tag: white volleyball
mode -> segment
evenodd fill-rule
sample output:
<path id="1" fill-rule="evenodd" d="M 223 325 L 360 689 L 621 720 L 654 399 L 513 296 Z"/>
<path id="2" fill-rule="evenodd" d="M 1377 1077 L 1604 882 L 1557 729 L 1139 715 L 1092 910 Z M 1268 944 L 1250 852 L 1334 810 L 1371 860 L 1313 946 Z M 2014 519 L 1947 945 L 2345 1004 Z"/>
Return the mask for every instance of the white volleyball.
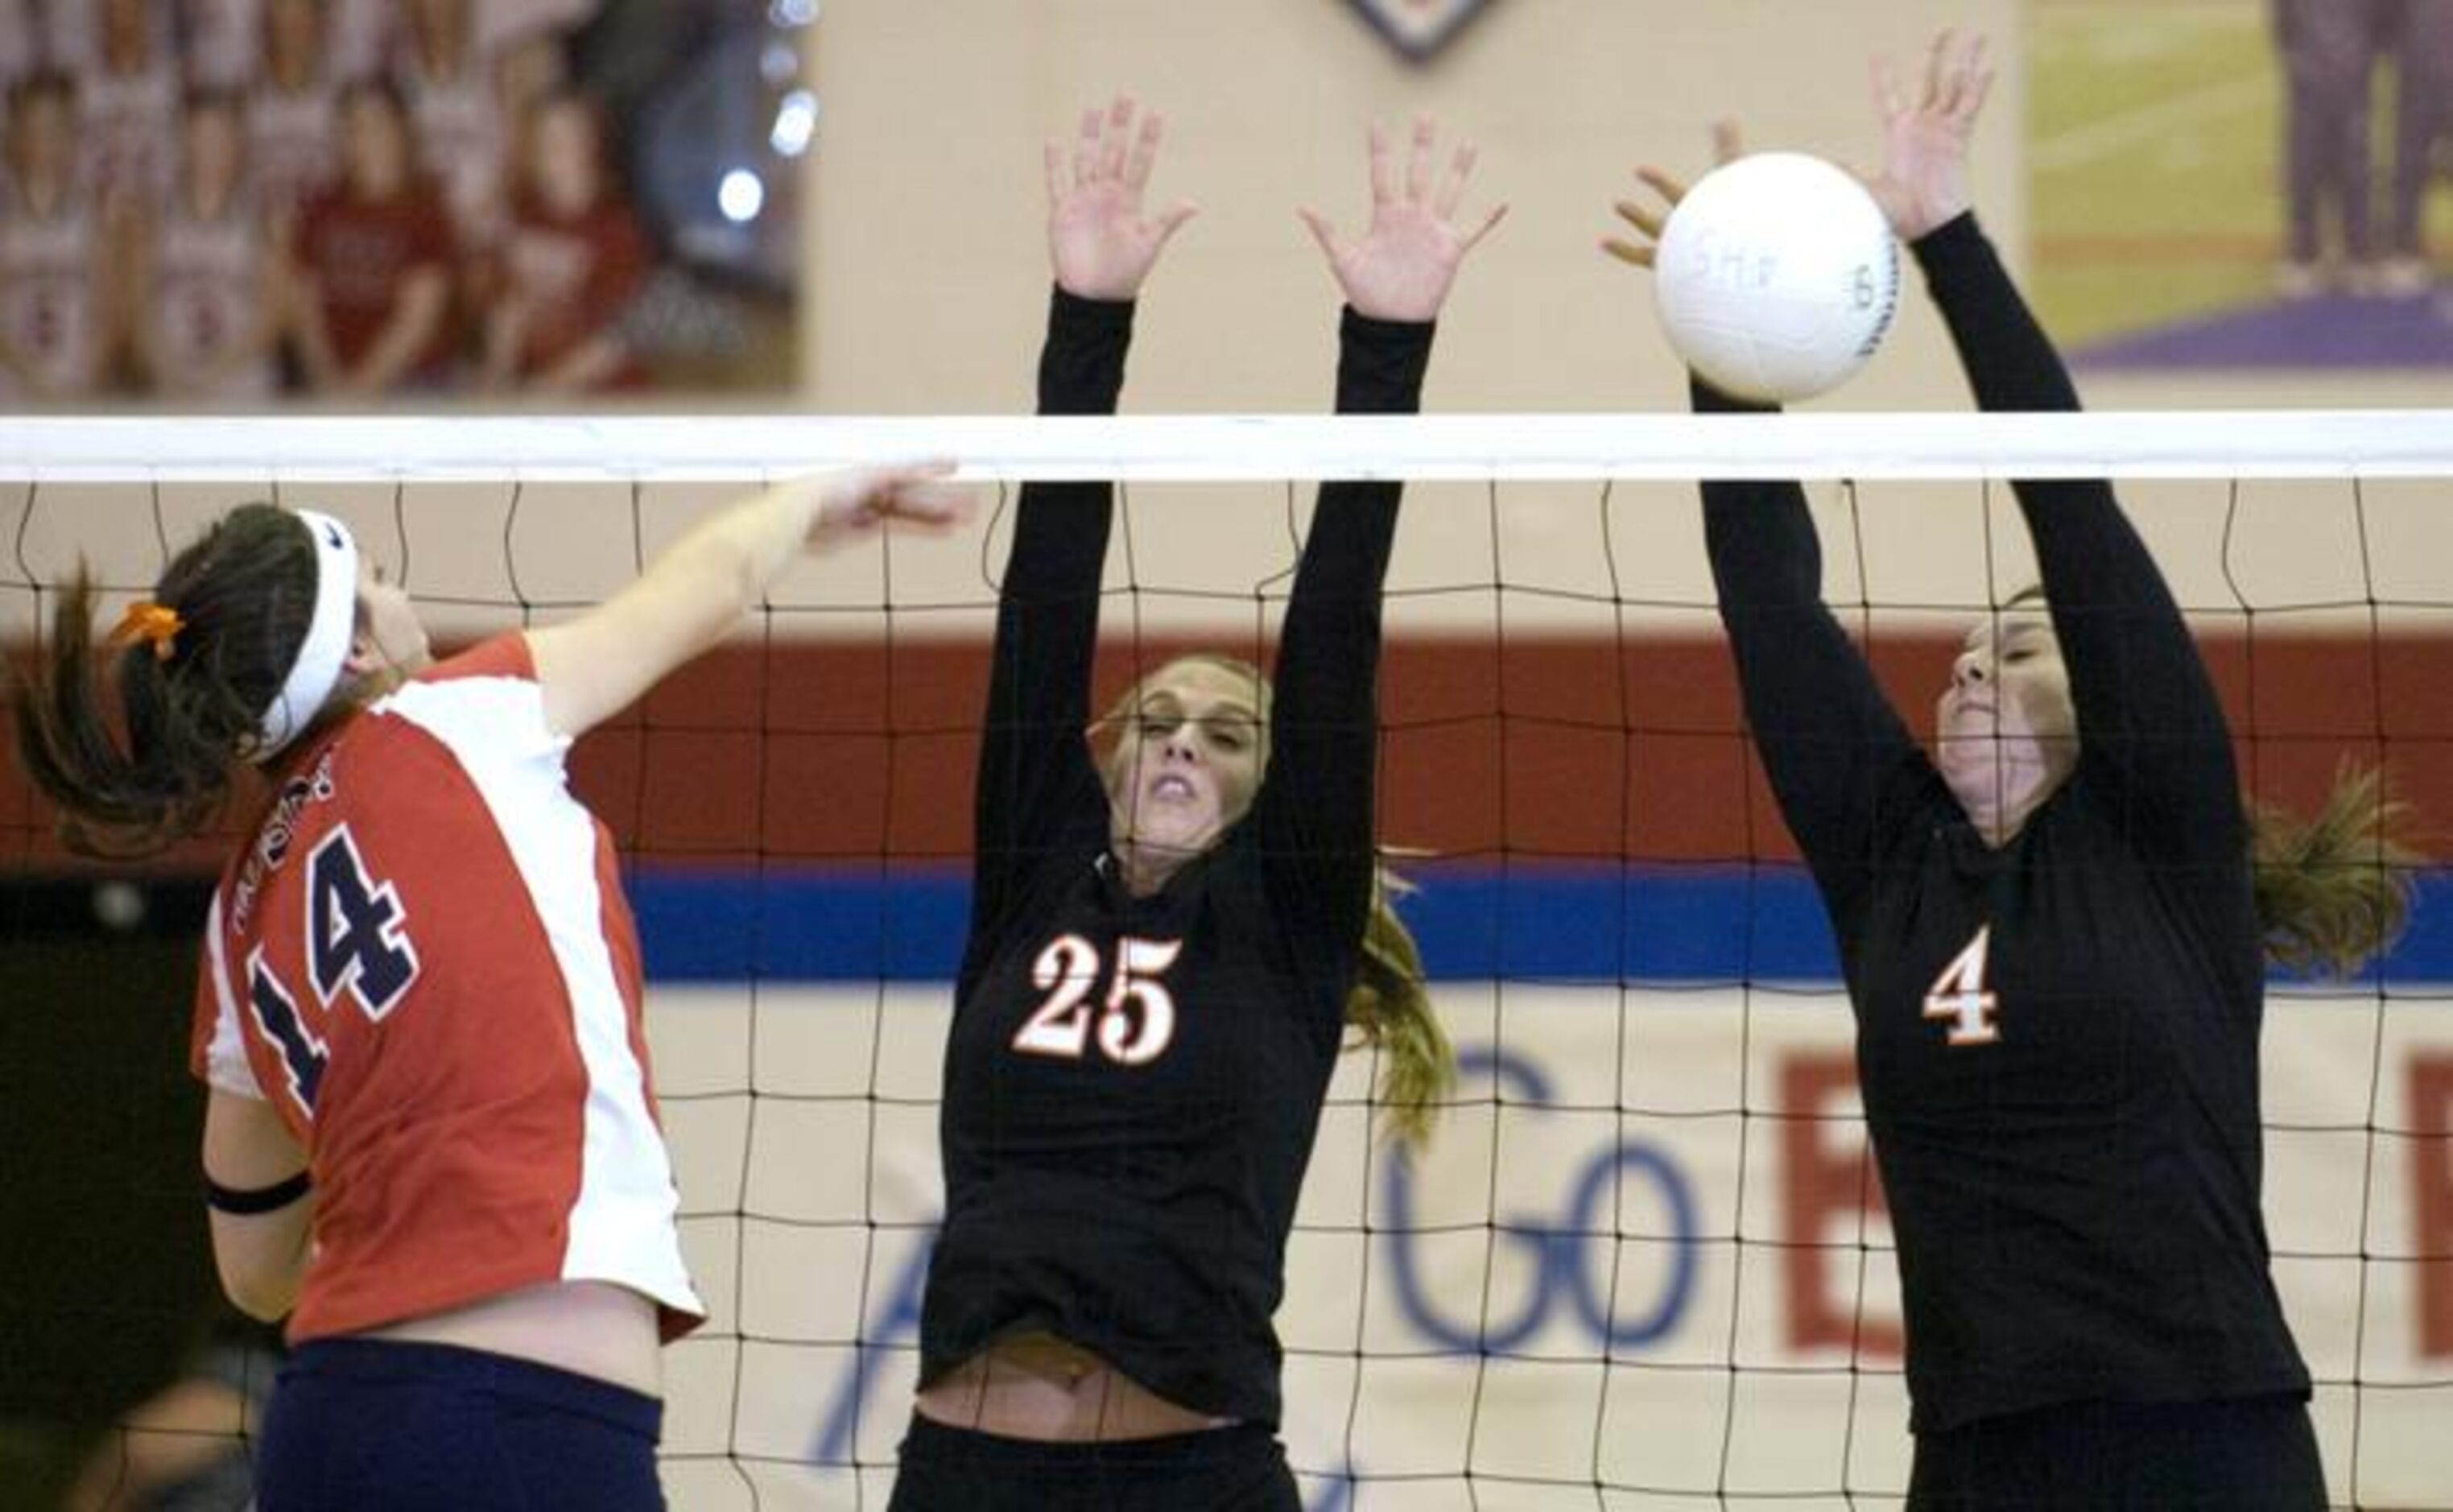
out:
<path id="1" fill-rule="evenodd" d="M 1656 307 L 1665 333 L 1690 368 L 1716 388 L 1738 398 L 1785 403 L 1826 392 L 1858 371 L 1877 349 L 1896 312 L 1901 276 L 1899 247 L 1880 205 L 1854 176 L 1823 159 L 1801 153 L 1766 152 L 1737 159 L 1699 180 L 1675 207 L 1659 239 L 1655 268 Z"/>

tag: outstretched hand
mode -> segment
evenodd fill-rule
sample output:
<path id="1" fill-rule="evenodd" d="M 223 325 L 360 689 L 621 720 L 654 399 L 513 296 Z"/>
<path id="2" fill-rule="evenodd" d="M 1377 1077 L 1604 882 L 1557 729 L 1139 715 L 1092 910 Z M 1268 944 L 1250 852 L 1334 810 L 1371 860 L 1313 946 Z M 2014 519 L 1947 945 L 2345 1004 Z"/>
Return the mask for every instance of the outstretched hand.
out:
<path id="1" fill-rule="evenodd" d="M 1107 110 L 1086 110 L 1071 149 L 1051 141 L 1044 153 L 1049 203 L 1048 241 L 1055 280 L 1067 292 L 1087 300 L 1124 301 L 1135 298 L 1170 237 L 1197 209 L 1187 202 L 1177 202 L 1153 218 L 1144 214 L 1143 198 L 1164 131 L 1164 118 L 1155 110 L 1143 113 L 1132 97 L 1120 95 Z"/>
<path id="2" fill-rule="evenodd" d="M 1436 319 L 1464 258 L 1506 213 L 1505 203 L 1473 219 L 1459 220 L 1460 205 L 1478 155 L 1472 143 L 1460 144 L 1434 186 L 1434 123 L 1427 116 L 1417 118 L 1402 177 L 1395 166 L 1387 134 L 1376 124 L 1368 134 L 1372 212 L 1368 228 L 1360 238 L 1342 237 L 1320 212 L 1307 206 L 1297 211 L 1324 251 L 1347 302 L 1360 314 L 1387 321 L 1423 322 Z"/>
<path id="3" fill-rule="evenodd" d="M 1867 184 L 1902 241 L 1913 242 L 1968 209 L 1972 203 L 1967 170 L 1970 138 L 1994 76 L 1981 34 L 1966 37 L 1947 29 L 1937 35 L 1930 49 L 1921 98 L 1912 100 L 1896 68 L 1888 58 L 1877 58 L 1873 66 L 1875 101 L 1885 139 L 1885 168 Z"/>
<path id="4" fill-rule="evenodd" d="M 1613 203 L 1614 213 L 1635 232 L 1637 237 L 1608 236 L 1600 243 L 1604 251 L 1625 263 L 1649 269 L 1655 268 L 1660 238 L 1669 214 L 1690 188 L 1687 183 L 1650 164 L 1637 167 L 1635 176 L 1652 191 L 1652 202 L 1623 198 Z M 1741 134 L 1736 122 L 1725 118 L 1713 123 L 1712 133 L 1715 165 L 1724 166 L 1743 155 Z"/>
<path id="5" fill-rule="evenodd" d="M 820 481 L 821 497 L 808 535 L 811 546 L 832 546 L 877 529 L 891 521 L 918 527 L 928 533 L 945 533 L 969 517 L 975 503 L 973 489 L 947 482 L 957 468 L 952 461 L 939 460 L 923 463 L 856 469 L 829 475 Z"/>

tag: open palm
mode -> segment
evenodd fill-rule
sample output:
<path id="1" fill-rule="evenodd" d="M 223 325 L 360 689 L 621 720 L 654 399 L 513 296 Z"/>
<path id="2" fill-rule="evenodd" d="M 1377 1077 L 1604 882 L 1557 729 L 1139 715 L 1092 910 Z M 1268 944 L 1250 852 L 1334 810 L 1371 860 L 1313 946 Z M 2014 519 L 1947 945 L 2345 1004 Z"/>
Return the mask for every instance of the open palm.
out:
<path id="1" fill-rule="evenodd" d="M 1966 210 L 1972 203 L 1967 168 L 1972 132 L 1993 77 L 1982 39 L 1944 30 L 1937 36 L 1929 54 L 1921 94 L 1913 100 L 1888 59 L 1875 63 L 1875 93 L 1885 142 L 1885 168 L 1867 184 L 1902 240 L 1913 242 Z"/>
<path id="2" fill-rule="evenodd" d="M 1087 110 L 1071 150 L 1051 142 L 1045 152 L 1049 203 L 1048 240 L 1055 279 L 1067 292 L 1089 300 L 1134 299 L 1172 234 L 1196 211 L 1182 202 L 1154 217 L 1144 214 L 1144 195 L 1164 130 L 1163 117 L 1154 110 L 1141 115 L 1133 99 L 1121 95 L 1106 111 Z"/>
<path id="3" fill-rule="evenodd" d="M 1426 117 L 1415 122 L 1407 160 L 1400 176 L 1386 131 L 1374 126 L 1369 141 L 1372 214 L 1367 229 L 1358 238 L 1343 238 L 1319 212 L 1306 207 L 1299 212 L 1324 250 L 1348 303 L 1361 314 L 1383 320 L 1419 322 L 1435 319 L 1466 256 L 1506 213 L 1506 205 L 1494 207 L 1473 221 L 1460 221 L 1458 211 L 1478 154 L 1470 143 L 1457 147 L 1445 171 L 1433 174 L 1434 124 Z"/>

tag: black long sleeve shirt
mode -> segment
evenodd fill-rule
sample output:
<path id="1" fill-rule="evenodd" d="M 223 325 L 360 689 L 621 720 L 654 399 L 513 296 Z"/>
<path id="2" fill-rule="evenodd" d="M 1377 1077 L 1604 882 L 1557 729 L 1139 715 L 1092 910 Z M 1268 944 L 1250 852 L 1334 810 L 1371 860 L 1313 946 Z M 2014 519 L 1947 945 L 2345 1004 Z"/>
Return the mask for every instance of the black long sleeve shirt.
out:
<path id="1" fill-rule="evenodd" d="M 930 1383 L 1003 1334 L 1045 1329 L 1090 1349 L 1163 1397 L 1207 1413 L 1275 1424 L 1282 1351 L 1270 1322 L 1284 1291 L 1284 1253 L 1336 1055 L 1372 893 L 1379 602 L 1402 490 L 1395 483 L 1324 484 L 1290 596 L 1275 668 L 1268 764 L 1247 814 L 1152 896 L 1128 895 L 1109 856 L 1109 802 L 1085 735 L 1112 489 L 1106 482 L 1026 486 L 1001 600 L 976 802 L 975 897 L 947 1052 L 941 1130 L 947 1208 L 923 1300 L 921 1381 Z M 1057 291 L 1039 375 L 1043 414 L 1102 413 L 1114 408 L 1129 338 L 1131 306 L 1083 301 Z M 1343 324 L 1339 411 L 1397 413 L 1417 408 L 1433 328 L 1374 321 L 1347 311 Z M 1018 1050 L 1017 1035 L 1048 1016 L 1090 1016 L 1079 1056 Z"/>
<path id="2" fill-rule="evenodd" d="M 2076 705 L 2081 751 L 2074 773 L 2004 846 L 1987 847 L 1821 598 L 1821 549 L 1795 483 L 1705 483 L 1708 552 L 1756 745 L 1831 917 L 1856 1018 L 1862 1094 L 1898 1243 L 1913 1428 L 1928 1432 L 2040 1406 L 2081 1401 L 2172 1402 L 2302 1392 L 2309 1383 L 2273 1287 L 2262 1212 L 2258 1045 L 2263 1005 L 2263 951 L 2232 746 L 2217 696 L 2173 598 L 2107 486 L 2098 481 L 2016 481 Z M 1971 216 L 1961 216 L 1913 247 L 1981 405 L 1988 410 L 2073 410 L 2079 401 L 2065 369 Z M 1991 992 L 1992 1043 L 1949 1044 L 1960 992 Z M 1739 408 L 1698 384 L 1698 408 Z"/>

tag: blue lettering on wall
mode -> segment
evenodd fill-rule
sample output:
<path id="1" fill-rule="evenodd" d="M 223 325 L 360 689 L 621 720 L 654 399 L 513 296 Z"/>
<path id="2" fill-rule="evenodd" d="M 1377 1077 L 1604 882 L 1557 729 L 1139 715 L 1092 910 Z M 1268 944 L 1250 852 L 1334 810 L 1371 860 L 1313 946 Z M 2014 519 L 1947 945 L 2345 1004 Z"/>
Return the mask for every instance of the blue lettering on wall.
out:
<path id="1" fill-rule="evenodd" d="M 1389 1161 L 1383 1187 L 1390 1222 L 1385 1250 L 1398 1305 L 1412 1332 L 1437 1347 L 1469 1359 L 1522 1347 L 1561 1307 L 1597 1352 L 1624 1353 L 1661 1339 L 1678 1323 L 1693 1292 L 1698 1218 L 1692 1182 L 1666 1152 L 1639 1139 L 1621 1139 L 1596 1149 L 1566 1184 L 1554 1215 L 1503 1217 L 1496 1227 L 1500 1242 L 1525 1246 L 1534 1258 L 1529 1292 L 1501 1320 L 1462 1321 L 1444 1315 L 1422 1282 L 1410 1162 Z M 809 1457 L 816 1465 L 851 1466 L 863 1421 L 875 1412 L 904 1413 L 904 1404 L 877 1401 L 877 1387 L 888 1361 L 914 1348 L 929 1252 L 924 1243 L 896 1273 L 878 1312 L 864 1327 L 850 1366 L 833 1388 Z M 1669 1218 L 1661 1244 L 1670 1260 L 1654 1296 L 1611 1298 L 1618 1247 L 1605 1206 L 1625 1182 L 1645 1183 Z M 1486 1071 L 1505 1104 L 1537 1107 L 1550 1101 L 1550 1082 L 1538 1065 L 1517 1053 L 1478 1046 L 1460 1052 L 1461 1073 L 1469 1080 Z M 1322 1484 L 1309 1512 L 1343 1512 L 1361 1467 L 1348 1463 Z"/>
<path id="2" fill-rule="evenodd" d="M 1521 1347 L 1543 1326 L 1563 1296 L 1592 1341 L 1615 1352 L 1640 1347 L 1660 1338 L 1675 1325 L 1691 1293 L 1698 1222 L 1691 1184 L 1666 1153 L 1639 1140 L 1624 1139 L 1599 1151 L 1585 1164 L 1562 1211 L 1553 1219 L 1497 1216 L 1497 1241 L 1526 1247 L 1534 1255 L 1531 1288 L 1513 1312 L 1465 1323 L 1443 1317 L 1421 1280 L 1416 1250 L 1410 1164 L 1399 1160 L 1386 1165 L 1385 1195 L 1390 1221 L 1387 1249 L 1396 1296 L 1410 1327 L 1442 1347 L 1465 1355 L 1502 1353 Z M 1617 1183 L 1631 1176 L 1652 1183 L 1669 1215 L 1669 1267 L 1649 1310 L 1632 1318 L 1611 1316 L 1610 1281 L 1617 1248 L 1601 1223 L 1601 1208 Z M 1546 1104 L 1550 1085 L 1538 1067 L 1513 1053 L 1478 1047 L 1460 1053 L 1461 1075 L 1468 1081 L 1486 1069 L 1503 1104 Z"/>

